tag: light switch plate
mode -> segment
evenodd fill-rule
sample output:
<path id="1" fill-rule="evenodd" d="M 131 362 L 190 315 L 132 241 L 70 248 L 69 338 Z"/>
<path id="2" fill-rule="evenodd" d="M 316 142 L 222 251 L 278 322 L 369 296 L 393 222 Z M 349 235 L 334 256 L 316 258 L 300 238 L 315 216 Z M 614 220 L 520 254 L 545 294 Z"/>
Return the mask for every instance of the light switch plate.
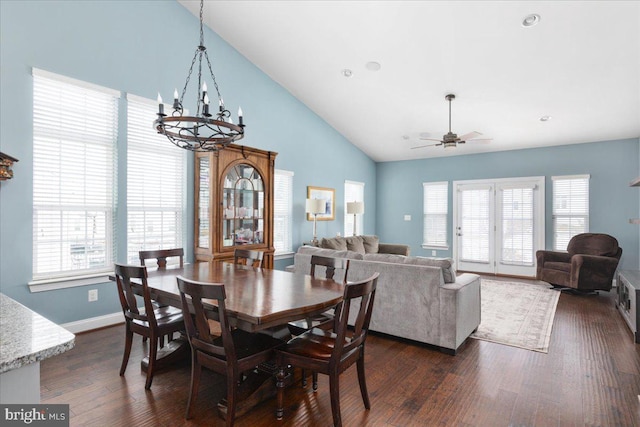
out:
<path id="1" fill-rule="evenodd" d="M 411 215 L 404 215 L 404 221 L 411 221 Z"/>

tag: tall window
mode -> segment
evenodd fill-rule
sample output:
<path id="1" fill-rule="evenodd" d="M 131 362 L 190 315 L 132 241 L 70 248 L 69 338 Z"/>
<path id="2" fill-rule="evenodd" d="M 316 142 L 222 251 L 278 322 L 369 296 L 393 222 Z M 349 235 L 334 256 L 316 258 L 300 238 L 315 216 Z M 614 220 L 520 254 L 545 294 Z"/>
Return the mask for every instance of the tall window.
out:
<path id="1" fill-rule="evenodd" d="M 554 250 L 566 250 L 569 241 L 574 235 L 589 232 L 589 175 L 576 175 L 574 176 L 556 176 L 552 177 L 553 185 L 553 216 L 554 238 Z"/>
<path id="2" fill-rule="evenodd" d="M 119 92 L 40 70 L 33 69 L 33 256 L 33 279 L 80 276 L 109 271 L 113 268 L 114 250 L 114 211 L 116 187 L 114 180 L 115 174 L 118 109 Z"/>
<path id="3" fill-rule="evenodd" d="M 275 169 L 274 178 L 274 246 L 276 255 L 293 252 L 292 233 L 292 216 L 293 172 Z"/>
<path id="4" fill-rule="evenodd" d="M 127 115 L 127 258 L 129 263 L 138 264 L 138 251 L 184 247 L 183 237 L 184 213 L 186 208 L 185 191 L 185 171 L 186 151 L 170 143 L 164 136 L 157 133 L 150 124 L 157 111 L 157 102 L 127 94 Z"/>
<path id="5" fill-rule="evenodd" d="M 444 249 L 448 248 L 447 237 L 448 201 L 448 182 L 437 182 L 423 183 L 423 212 L 424 216 L 423 235 L 423 248 L 435 248 Z"/>
<path id="6" fill-rule="evenodd" d="M 354 202 L 364 202 L 364 183 L 352 181 L 345 181 L 345 191 L 344 210 L 345 214 L 344 221 L 344 236 L 350 236 L 354 235 L 354 214 L 347 214 L 347 203 Z M 355 235 L 360 235 L 364 233 L 363 214 L 355 214 L 356 231 Z"/>

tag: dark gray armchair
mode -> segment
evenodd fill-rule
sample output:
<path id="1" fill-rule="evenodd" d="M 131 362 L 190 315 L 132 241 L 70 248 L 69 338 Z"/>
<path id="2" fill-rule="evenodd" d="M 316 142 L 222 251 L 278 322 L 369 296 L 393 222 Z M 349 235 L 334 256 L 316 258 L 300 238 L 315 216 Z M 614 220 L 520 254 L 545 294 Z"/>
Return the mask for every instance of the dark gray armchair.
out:
<path id="1" fill-rule="evenodd" d="M 612 281 L 622 253 L 622 249 L 615 238 L 607 234 L 591 233 L 583 233 L 575 236 L 571 239 L 567 247 L 567 252 L 560 252 L 541 250 L 536 252 L 537 264 L 537 279 L 548 282 L 555 287 L 575 289 L 584 292 L 592 292 L 598 290 L 610 291 L 612 285 Z"/>

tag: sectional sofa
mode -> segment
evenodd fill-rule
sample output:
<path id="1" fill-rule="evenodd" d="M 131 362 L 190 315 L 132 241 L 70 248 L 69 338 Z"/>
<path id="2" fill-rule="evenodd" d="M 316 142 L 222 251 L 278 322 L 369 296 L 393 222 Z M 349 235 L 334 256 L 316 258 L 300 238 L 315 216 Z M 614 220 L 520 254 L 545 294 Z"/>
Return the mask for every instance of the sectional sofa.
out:
<path id="1" fill-rule="evenodd" d="M 301 246 L 295 255 L 292 269 L 296 271 L 309 272 L 311 255 L 350 258 L 348 281 L 363 280 L 376 272 L 380 273 L 370 328 L 371 330 L 432 345 L 449 354 L 455 354 L 460 346 L 480 324 L 480 276 L 471 273 L 456 274 L 450 259 L 439 259 L 374 252 L 330 249 L 307 246 Z M 337 271 L 334 280 L 343 281 L 343 272 Z"/>

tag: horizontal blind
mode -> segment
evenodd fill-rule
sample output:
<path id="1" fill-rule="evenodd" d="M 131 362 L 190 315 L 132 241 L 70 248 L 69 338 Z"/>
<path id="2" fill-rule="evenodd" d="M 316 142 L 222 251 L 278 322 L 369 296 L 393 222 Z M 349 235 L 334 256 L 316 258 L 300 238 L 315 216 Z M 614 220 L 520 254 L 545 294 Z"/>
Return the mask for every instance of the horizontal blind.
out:
<path id="1" fill-rule="evenodd" d="M 349 236 L 353 235 L 354 229 L 354 214 L 347 214 L 347 203 L 354 202 L 364 202 L 364 183 L 353 181 L 345 181 L 344 223 L 344 236 Z M 356 235 L 360 235 L 363 234 L 363 214 L 355 215 L 356 227 Z"/>
<path id="2" fill-rule="evenodd" d="M 531 266 L 534 264 L 534 187 L 526 184 L 519 188 L 513 185 L 501 188 L 502 196 L 502 234 L 501 263 L 505 264 Z"/>
<path id="3" fill-rule="evenodd" d="M 157 102 L 128 95 L 127 110 L 127 256 L 129 263 L 139 264 L 138 251 L 143 250 L 166 249 L 184 247 L 184 234 L 185 188 L 186 178 L 185 173 L 186 151 L 170 143 L 165 136 L 158 134 L 152 126 L 157 110 Z M 169 260 L 177 263 L 177 257 Z"/>
<path id="4" fill-rule="evenodd" d="M 570 239 L 577 234 L 584 233 L 589 231 L 589 175 L 576 175 L 574 176 L 556 176 L 552 177 L 553 187 L 553 216 L 554 238 L 554 250 L 566 250 Z"/>
<path id="5" fill-rule="evenodd" d="M 274 175 L 274 245 L 276 254 L 282 253 L 293 252 L 292 233 L 292 211 L 293 189 L 293 177 L 294 173 L 290 171 L 280 170 L 276 169 Z"/>
<path id="6" fill-rule="evenodd" d="M 492 186 L 476 186 L 461 190 L 460 201 L 460 207 L 461 211 L 460 220 L 460 226 L 462 231 L 461 242 L 461 249 L 460 261 L 481 262 L 485 263 L 489 262 L 490 256 L 489 250 L 490 248 L 491 200 Z"/>
<path id="7" fill-rule="evenodd" d="M 116 189 L 115 180 L 116 147 L 118 124 L 118 93 L 109 89 L 80 83 L 64 77 L 34 69 L 33 88 L 33 279 L 40 279 L 83 275 L 111 270 L 114 257 L 114 212 Z"/>
<path id="8" fill-rule="evenodd" d="M 423 183 L 423 212 L 424 216 L 423 223 L 423 245 L 431 247 L 447 247 L 447 229 L 448 207 L 448 182 L 441 182 Z"/>

